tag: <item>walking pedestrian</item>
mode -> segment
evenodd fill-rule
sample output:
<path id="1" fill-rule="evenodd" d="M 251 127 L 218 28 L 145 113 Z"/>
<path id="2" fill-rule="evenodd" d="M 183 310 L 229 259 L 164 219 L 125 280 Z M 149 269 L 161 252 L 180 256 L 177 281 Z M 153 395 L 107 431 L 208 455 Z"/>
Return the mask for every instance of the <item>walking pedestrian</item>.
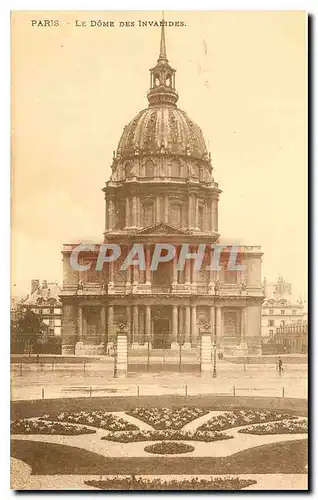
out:
<path id="1" fill-rule="evenodd" d="M 281 376 L 283 371 L 283 365 L 281 357 L 278 357 L 278 366 L 279 376 Z"/>

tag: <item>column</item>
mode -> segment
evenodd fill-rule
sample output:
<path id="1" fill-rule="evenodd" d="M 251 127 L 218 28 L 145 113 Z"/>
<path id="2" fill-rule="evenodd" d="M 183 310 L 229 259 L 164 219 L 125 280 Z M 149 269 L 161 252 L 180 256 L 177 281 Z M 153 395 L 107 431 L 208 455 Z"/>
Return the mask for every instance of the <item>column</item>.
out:
<path id="1" fill-rule="evenodd" d="M 217 306 L 216 309 L 216 336 L 217 342 L 220 342 L 220 339 L 222 335 L 222 308 L 219 306 Z"/>
<path id="2" fill-rule="evenodd" d="M 109 209 L 108 204 L 108 200 L 105 196 L 105 230 L 106 232 L 109 228 L 109 215 L 108 211 Z"/>
<path id="3" fill-rule="evenodd" d="M 159 222 L 160 220 L 160 199 L 158 195 L 156 198 L 156 222 Z"/>
<path id="4" fill-rule="evenodd" d="M 139 310 L 139 345 L 144 345 L 145 343 L 145 313 L 144 308 L 140 307 Z"/>
<path id="5" fill-rule="evenodd" d="M 245 307 L 241 309 L 241 336 L 240 334 L 241 340 L 241 345 L 245 346 L 246 344 L 246 335 L 247 317 L 247 308 Z"/>
<path id="6" fill-rule="evenodd" d="M 192 224 L 193 204 L 193 196 L 191 195 L 189 196 L 188 207 L 188 229 L 190 229 L 192 228 Z"/>
<path id="7" fill-rule="evenodd" d="M 132 307 L 128 306 L 126 308 L 126 315 L 127 327 L 128 345 L 131 345 L 132 341 L 132 336 L 131 319 L 131 308 Z"/>
<path id="8" fill-rule="evenodd" d="M 208 231 L 207 223 L 208 217 L 208 212 L 207 203 L 205 199 L 203 207 L 203 225 L 202 229 L 204 232 Z"/>
<path id="9" fill-rule="evenodd" d="M 132 225 L 133 227 L 137 227 L 137 200 L 136 196 L 133 196 L 132 199 Z"/>
<path id="10" fill-rule="evenodd" d="M 151 344 L 151 307 L 148 305 L 146 305 L 145 308 L 145 334 L 146 342 L 150 342 Z"/>
<path id="11" fill-rule="evenodd" d="M 191 264 L 188 258 L 187 260 L 186 258 L 185 263 L 185 283 L 186 285 L 190 285 L 191 279 Z"/>
<path id="12" fill-rule="evenodd" d="M 127 331 L 121 329 L 116 336 L 116 346 L 114 360 L 114 377 L 119 377 L 127 375 L 128 361 L 128 354 L 127 335 Z"/>
<path id="13" fill-rule="evenodd" d="M 151 285 L 151 268 L 150 270 L 151 260 L 150 248 L 148 245 L 146 248 L 146 285 L 152 286 Z"/>
<path id="14" fill-rule="evenodd" d="M 133 307 L 133 335 L 132 344 L 137 344 L 138 342 L 138 332 L 139 334 L 138 328 L 139 324 L 138 311 L 138 307 L 139 306 L 135 305 Z"/>
<path id="15" fill-rule="evenodd" d="M 198 272 L 195 268 L 195 265 L 196 261 L 194 260 L 192 260 L 190 266 L 191 264 L 192 275 L 191 279 L 192 287 L 193 292 L 196 293 L 197 291 L 197 282 Z M 192 248 L 191 252 L 196 252 L 197 249 L 196 248 Z"/>
<path id="16" fill-rule="evenodd" d="M 185 346 L 190 347 L 190 335 L 191 317 L 191 313 L 190 306 L 186 306 L 185 309 L 184 327 L 185 341 Z"/>
<path id="17" fill-rule="evenodd" d="M 137 266 L 133 266 L 132 270 L 133 274 L 133 286 L 137 286 L 139 283 L 139 267 Z"/>
<path id="18" fill-rule="evenodd" d="M 195 202 L 195 228 L 198 229 L 199 229 L 199 201 L 198 197 L 196 197 Z"/>
<path id="19" fill-rule="evenodd" d="M 218 230 L 218 202 L 216 199 L 212 199 L 212 229 L 217 232 Z"/>
<path id="20" fill-rule="evenodd" d="M 178 307 L 176 306 L 172 306 L 172 347 L 176 347 L 177 346 L 178 336 Z"/>
<path id="21" fill-rule="evenodd" d="M 100 343 L 105 345 L 103 346 L 106 347 L 107 341 L 106 322 L 106 314 L 105 305 L 103 305 L 101 306 L 100 315 L 100 322 L 101 328 Z"/>
<path id="22" fill-rule="evenodd" d="M 129 197 L 126 197 L 125 204 L 126 202 L 125 211 L 125 226 L 126 228 L 130 226 L 130 201 Z"/>
<path id="23" fill-rule="evenodd" d="M 209 311 L 209 321 L 211 328 L 212 336 L 212 340 L 214 343 L 214 337 L 216 332 L 215 331 L 215 306 L 210 306 Z"/>
<path id="24" fill-rule="evenodd" d="M 114 261 L 110 261 L 109 264 L 109 282 L 110 284 L 114 284 Z"/>
<path id="25" fill-rule="evenodd" d="M 114 228 L 115 222 L 114 218 L 115 214 L 114 198 L 112 194 L 109 198 L 109 229 L 111 230 Z"/>
<path id="26" fill-rule="evenodd" d="M 114 261 L 110 261 L 108 264 L 108 271 L 109 275 L 108 282 L 108 294 L 110 294 L 114 293 Z"/>
<path id="27" fill-rule="evenodd" d="M 210 230 L 213 231 L 215 230 L 214 225 L 214 214 L 213 210 L 214 210 L 213 200 L 211 200 L 210 205 Z"/>
<path id="28" fill-rule="evenodd" d="M 82 306 L 78 306 L 77 311 L 77 332 L 78 342 L 83 342 L 83 315 Z"/>
<path id="29" fill-rule="evenodd" d="M 171 263 L 172 267 L 172 286 L 177 285 L 178 281 L 178 276 L 177 265 L 178 257 L 176 254 L 174 258 L 173 258 Z"/>
<path id="30" fill-rule="evenodd" d="M 128 266 L 126 272 L 126 284 L 125 282 L 126 293 L 131 293 L 131 266 Z"/>
<path id="31" fill-rule="evenodd" d="M 184 329 L 183 331 L 184 319 L 183 308 L 181 305 L 178 309 L 178 340 L 179 344 L 183 345 Z"/>
<path id="32" fill-rule="evenodd" d="M 191 310 L 191 346 L 196 347 L 197 345 L 197 310 L 195 305 L 192 305 Z"/>
<path id="33" fill-rule="evenodd" d="M 136 205 L 136 222 L 137 228 L 140 228 L 141 226 L 141 215 L 140 198 L 138 197 L 135 199 L 137 200 Z"/>
<path id="34" fill-rule="evenodd" d="M 200 337 L 201 343 L 201 372 L 202 374 L 211 372 L 212 370 L 212 353 L 211 332 L 207 330 L 202 329 Z"/>
<path id="35" fill-rule="evenodd" d="M 82 339 L 84 340 L 87 336 L 87 322 L 86 317 L 85 308 L 83 309 L 82 307 Z"/>
<path id="36" fill-rule="evenodd" d="M 169 222 L 169 198 L 166 196 L 164 199 L 164 222 L 167 223 Z"/>
<path id="37" fill-rule="evenodd" d="M 115 332 L 114 331 L 114 306 L 110 305 L 108 308 L 107 328 L 108 332 L 108 343 L 114 343 Z"/>

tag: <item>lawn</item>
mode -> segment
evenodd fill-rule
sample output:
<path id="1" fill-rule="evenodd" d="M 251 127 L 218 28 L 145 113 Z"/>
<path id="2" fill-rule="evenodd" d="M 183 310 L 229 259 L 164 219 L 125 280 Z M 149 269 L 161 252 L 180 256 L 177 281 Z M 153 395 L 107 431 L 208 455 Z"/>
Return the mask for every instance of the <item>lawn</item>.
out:
<path id="1" fill-rule="evenodd" d="M 155 473 L 160 475 L 183 474 L 218 474 L 222 475 L 235 474 L 303 474 L 307 472 L 306 468 L 308 457 L 307 440 L 285 441 L 256 447 L 234 454 L 229 457 L 169 457 L 109 458 L 78 448 L 57 444 L 24 440 L 11 440 L 11 456 L 27 463 L 32 469 L 32 474 L 41 475 L 87 474 L 98 475 L 127 474 L 142 475 Z"/>
<path id="2" fill-rule="evenodd" d="M 11 419 L 25 418 L 42 416 L 46 413 L 50 413 L 53 417 L 61 412 L 98 411 L 128 411 L 139 406 L 160 407 L 170 407 L 179 408 L 183 406 L 195 406 L 209 410 L 215 410 L 254 409 L 283 411 L 290 412 L 295 415 L 307 416 L 307 401 L 302 399 L 279 398 L 263 397 L 237 397 L 213 395 L 182 396 L 174 395 L 161 395 L 159 396 L 123 396 L 71 398 L 44 400 L 16 401 L 11 402 Z"/>

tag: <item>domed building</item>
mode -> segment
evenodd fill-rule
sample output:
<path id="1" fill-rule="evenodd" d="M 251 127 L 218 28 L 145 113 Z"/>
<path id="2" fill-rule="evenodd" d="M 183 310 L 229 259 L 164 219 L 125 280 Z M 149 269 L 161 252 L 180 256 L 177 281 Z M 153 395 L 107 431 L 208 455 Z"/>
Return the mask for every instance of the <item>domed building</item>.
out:
<path id="1" fill-rule="evenodd" d="M 105 195 L 105 220 L 104 243 L 119 245 L 120 255 L 115 262 L 105 262 L 102 271 L 96 270 L 100 245 L 80 253 L 79 262 L 88 269 L 77 271 L 70 264 L 70 257 L 75 245 L 63 245 L 64 283 L 61 298 L 63 305 L 63 352 L 74 354 L 110 354 L 121 349 L 128 352 L 128 370 L 153 369 L 199 370 L 202 356 L 201 332 L 209 332 L 210 339 L 209 350 L 213 346 L 229 354 L 258 353 L 260 349 L 262 288 L 261 283 L 261 247 L 240 247 L 240 260 L 245 269 L 238 271 L 229 270 L 223 265 L 220 270 L 208 270 L 212 254 L 211 244 L 219 243 L 218 204 L 221 191 L 213 176 L 213 167 L 201 129 L 177 105 L 179 97 L 176 88 L 176 71 L 170 66 L 167 57 L 163 22 L 161 32 L 160 51 L 157 63 L 150 71 L 150 88 L 147 95 L 148 107 L 137 114 L 124 129 L 117 148 L 113 155 L 111 176 L 103 190 Z M 201 244 L 206 245 L 201 270 L 196 269 L 194 259 L 186 259 L 184 268 L 178 268 L 177 260 L 182 244 L 188 245 L 189 252 L 196 252 Z M 176 258 L 159 264 L 157 269 L 150 265 L 155 246 L 164 243 L 176 247 Z M 135 265 L 123 269 L 123 264 L 132 247 L 138 244 L 142 245 L 145 256 L 145 268 Z M 123 349 L 117 342 L 119 334 L 126 338 Z"/>

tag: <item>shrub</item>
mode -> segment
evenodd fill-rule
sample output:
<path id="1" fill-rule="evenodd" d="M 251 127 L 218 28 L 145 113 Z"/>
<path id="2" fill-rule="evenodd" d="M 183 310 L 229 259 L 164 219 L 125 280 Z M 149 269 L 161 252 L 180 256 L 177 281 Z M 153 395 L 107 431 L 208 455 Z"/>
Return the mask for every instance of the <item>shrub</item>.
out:
<path id="1" fill-rule="evenodd" d="M 144 450 L 149 453 L 162 454 L 166 455 L 167 454 L 177 454 L 186 453 L 194 451 L 194 447 L 185 443 L 175 442 L 159 442 L 161 443 L 156 443 L 145 447 Z"/>
<path id="2" fill-rule="evenodd" d="M 206 414 L 210 411 L 196 407 L 190 407 L 174 408 L 164 407 L 160 408 L 154 407 L 137 407 L 137 408 L 127 411 L 126 414 L 130 415 L 150 425 L 155 429 L 161 430 L 168 429 L 172 429 L 177 430 L 182 428 L 183 426 L 201 416 Z"/>
<path id="3" fill-rule="evenodd" d="M 11 421 L 11 434 L 32 434 L 36 435 L 40 434 L 49 435 L 72 435 L 91 434 L 96 432 L 95 430 L 89 429 L 81 425 L 69 425 L 64 423 L 54 422 L 47 422 L 36 420 L 21 419 L 19 420 Z"/>
<path id="4" fill-rule="evenodd" d="M 199 427 L 198 429 L 203 431 L 207 430 L 212 431 L 220 431 L 239 426 L 257 423 L 262 423 L 282 420 L 287 418 L 291 420 L 297 418 L 286 413 L 281 413 L 273 411 L 261 410 L 235 410 L 218 416 L 213 417 L 207 422 Z"/>
<path id="5" fill-rule="evenodd" d="M 180 490 L 239 490 L 256 483 L 256 480 L 247 479 L 243 479 L 236 477 L 228 477 L 224 476 L 220 477 L 216 477 L 209 479 L 201 479 L 197 477 L 179 480 L 171 479 L 166 480 L 161 478 L 157 479 L 136 478 L 135 476 L 125 477 L 116 476 L 118 477 L 101 480 L 91 480 L 85 481 L 85 484 L 99 489 L 108 490 L 167 490 L 165 491 Z"/>
<path id="6" fill-rule="evenodd" d="M 273 422 L 262 424 L 250 426 L 247 427 L 238 431 L 240 433 L 260 435 L 286 434 L 308 433 L 308 423 L 307 419 L 299 420 L 286 420 L 288 419 L 277 422 Z"/>
<path id="7" fill-rule="evenodd" d="M 100 439 L 105 440 L 124 443 L 148 441 L 167 440 L 178 440 L 197 441 L 210 442 L 231 439 L 234 437 L 221 432 L 199 431 L 192 432 L 190 431 L 174 430 L 169 430 L 160 430 L 138 431 L 132 431 L 109 433 Z"/>
<path id="8" fill-rule="evenodd" d="M 42 417 L 41 416 L 41 420 L 52 420 L 56 421 L 74 423 L 88 425 L 112 431 L 138 430 L 138 427 L 116 416 L 106 412 L 100 411 L 81 411 L 79 412 L 72 412 L 68 413 L 64 412 L 61 413 L 55 417 L 47 414 Z"/>

